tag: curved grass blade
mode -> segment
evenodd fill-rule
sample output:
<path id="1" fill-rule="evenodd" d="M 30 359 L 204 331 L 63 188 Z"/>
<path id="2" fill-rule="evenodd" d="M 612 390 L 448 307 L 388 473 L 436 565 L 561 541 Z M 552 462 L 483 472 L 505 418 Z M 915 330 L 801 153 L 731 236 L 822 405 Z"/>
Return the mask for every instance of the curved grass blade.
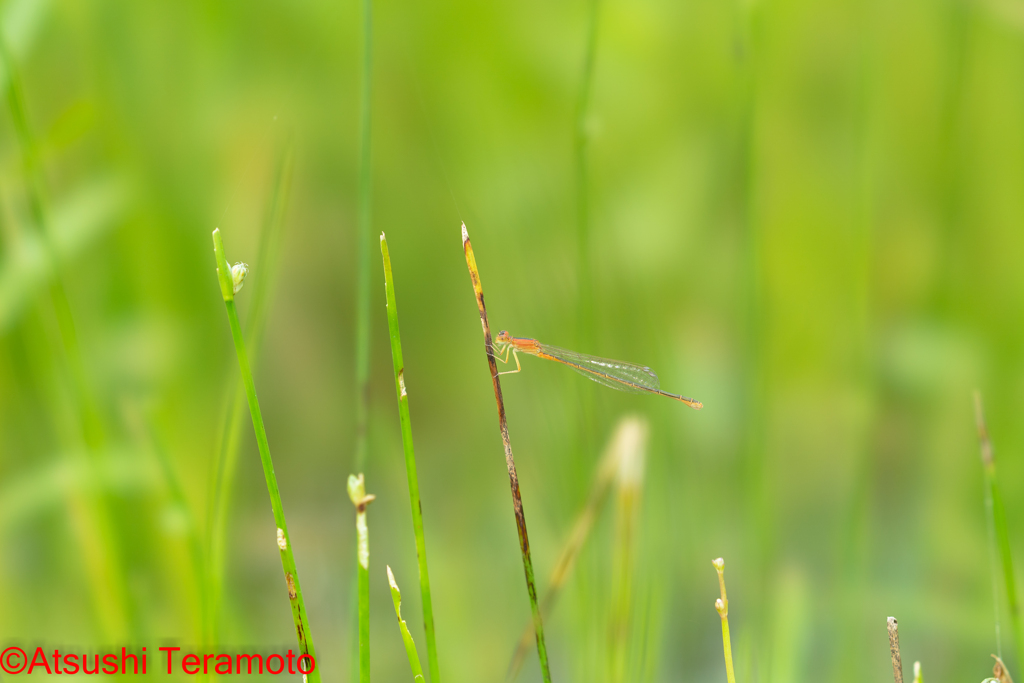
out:
<path id="1" fill-rule="evenodd" d="M 203 638 L 208 646 L 216 645 L 218 641 L 226 561 L 226 542 L 235 475 L 238 459 L 246 398 L 243 383 L 233 374 L 227 380 L 224 394 L 232 396 L 222 419 L 216 457 L 214 461 L 209 495 L 207 592 L 208 602 L 205 608 Z M 255 270 L 260 274 L 255 279 L 244 335 L 249 340 L 248 351 L 254 363 L 259 356 L 265 329 L 266 313 L 269 306 L 269 293 L 277 271 L 276 265 L 290 193 L 294 162 L 294 144 L 287 140 L 277 164 L 274 190 L 261 233 Z"/>
<path id="2" fill-rule="evenodd" d="M 235 290 L 240 286 L 240 279 L 228 265 L 220 232 L 217 228 L 213 233 L 213 238 L 218 277 L 249 407 L 277 529 L 277 543 L 279 550 L 301 657 L 307 655 L 315 660 L 315 652 L 289 534 L 262 416 L 234 299 Z M 320 683 L 320 670 L 317 665 L 306 677 L 306 683 Z"/>
<path id="3" fill-rule="evenodd" d="M 387 566 L 387 573 L 396 615 L 398 619 L 400 630 L 407 653 L 412 673 L 414 677 L 414 683 L 424 683 L 424 677 L 415 644 L 406 622 L 401 615 L 401 594 L 390 566 Z"/>

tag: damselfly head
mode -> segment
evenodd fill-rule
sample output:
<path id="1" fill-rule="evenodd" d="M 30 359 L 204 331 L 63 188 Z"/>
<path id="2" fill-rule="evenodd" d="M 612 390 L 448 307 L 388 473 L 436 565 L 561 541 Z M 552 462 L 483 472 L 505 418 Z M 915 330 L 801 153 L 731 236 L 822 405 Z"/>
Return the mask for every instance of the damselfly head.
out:
<path id="1" fill-rule="evenodd" d="M 499 344 L 506 345 L 511 343 L 511 338 L 509 334 L 506 330 L 501 330 L 496 338 L 496 342 Z"/>

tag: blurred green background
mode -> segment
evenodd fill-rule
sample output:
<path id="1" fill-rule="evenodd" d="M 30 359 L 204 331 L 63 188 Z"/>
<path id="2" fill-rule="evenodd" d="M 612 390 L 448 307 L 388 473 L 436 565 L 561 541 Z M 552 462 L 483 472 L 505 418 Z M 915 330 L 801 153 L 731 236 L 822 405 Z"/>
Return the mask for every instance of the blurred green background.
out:
<path id="1" fill-rule="evenodd" d="M 410 679 L 386 584 L 386 562 L 404 589 L 404 614 L 425 656 L 412 533 L 375 234 L 387 232 L 396 281 L 443 675 L 450 681 L 499 681 L 529 614 L 490 382 L 458 228 L 465 220 L 476 250 L 493 327 L 577 350 L 651 365 L 666 388 L 704 400 L 701 413 L 669 400 L 612 392 L 553 364 L 525 357 L 522 374 L 504 378 L 506 404 L 541 590 L 588 491 L 600 453 L 622 415 L 640 414 L 650 422 L 647 467 L 631 572 L 629 681 L 723 681 L 714 556 L 725 556 L 738 675 L 744 681 L 885 680 L 891 675 L 884 618 L 899 617 L 906 667 L 919 658 L 929 679 L 981 680 L 996 649 L 992 587 L 971 391 L 984 392 L 1014 549 L 1024 561 L 1024 422 L 1024 266 L 1024 5 L 1018 0 L 835 0 L 667 0 L 489 3 L 376 1 L 373 32 L 370 418 L 367 489 L 379 498 L 370 508 L 373 677 L 390 681 Z M 238 297 L 244 325 L 257 278 L 271 278 L 264 341 L 253 367 L 325 681 L 350 680 L 354 513 L 345 491 L 355 442 L 354 342 L 361 11 L 356 0 L 272 2 L 6 0 L 0 8 L 3 36 L 20 78 L 40 172 L 34 176 L 6 96 L 0 124 L 0 631 L 5 641 L 71 645 L 200 643 L 202 597 L 194 566 L 208 531 L 212 477 L 225 408 L 239 377 L 215 274 L 210 232 L 220 226 L 230 259 L 254 264 L 286 141 L 294 140 L 294 171 L 275 274 L 254 269 Z M 230 648 L 295 644 L 263 476 L 246 416 L 229 523 L 221 642 Z M 615 504 L 608 502 L 546 628 L 555 680 L 605 681 L 617 555 Z M 64 349 L 53 287 L 59 275 L 77 332 L 82 372 Z M 59 266 L 51 268 L 31 203 L 35 176 L 48 208 Z M 588 33 L 596 10 L 592 90 L 581 107 Z M 1004 656 L 1020 677 L 1004 597 L 1000 596 Z M 93 567 L 121 576 L 106 602 Z M 540 680 L 534 652 L 521 679 Z"/>

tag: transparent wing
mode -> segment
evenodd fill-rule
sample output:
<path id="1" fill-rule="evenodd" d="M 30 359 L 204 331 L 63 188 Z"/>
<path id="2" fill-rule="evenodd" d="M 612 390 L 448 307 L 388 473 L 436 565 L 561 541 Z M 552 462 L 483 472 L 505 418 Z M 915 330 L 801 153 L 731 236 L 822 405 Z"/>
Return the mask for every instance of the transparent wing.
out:
<path id="1" fill-rule="evenodd" d="M 660 383 L 658 377 L 649 367 L 627 362 L 597 357 L 543 344 L 538 344 L 540 355 L 561 362 L 588 378 L 610 388 L 631 393 L 660 392 Z"/>

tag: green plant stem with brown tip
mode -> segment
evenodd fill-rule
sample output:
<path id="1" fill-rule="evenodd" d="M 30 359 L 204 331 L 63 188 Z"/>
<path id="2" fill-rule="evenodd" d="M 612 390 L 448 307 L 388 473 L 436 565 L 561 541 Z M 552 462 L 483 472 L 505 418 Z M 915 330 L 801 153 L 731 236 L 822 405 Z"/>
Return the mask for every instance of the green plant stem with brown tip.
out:
<path id="1" fill-rule="evenodd" d="M 366 509 L 369 503 L 375 499 L 374 495 L 366 493 L 364 477 L 361 473 L 357 475 L 349 475 L 347 487 L 349 496 L 356 510 L 358 605 L 358 634 L 359 678 L 361 683 L 370 683 L 370 678 L 369 566 L 369 550 L 368 527 Z"/>
<path id="2" fill-rule="evenodd" d="M 478 307 L 485 344 L 485 351 L 495 393 L 499 422 L 499 429 L 503 443 L 524 570 L 533 619 L 540 666 L 544 682 L 551 683 L 551 678 L 543 629 L 543 621 L 538 602 L 528 534 L 517 472 L 511 447 L 498 371 L 494 354 L 493 342 L 486 311 L 481 281 L 474 254 L 465 224 L 462 224 L 462 237 L 465 257 Z"/>
<path id="3" fill-rule="evenodd" d="M 276 525 L 276 538 L 282 563 L 290 606 L 299 646 L 299 657 L 307 655 L 315 660 L 316 656 L 284 512 L 265 429 L 234 299 L 237 286 L 226 257 L 222 237 L 218 228 L 212 232 L 218 277 L 246 395 Z M 320 669 L 317 665 L 306 677 L 306 683 L 320 683 Z"/>
<path id="4" fill-rule="evenodd" d="M 1011 624 L 1019 659 L 1024 662 L 1024 627 L 1021 622 L 1021 612 L 1016 590 L 1010 542 L 1005 512 L 997 482 L 993 448 L 986 426 L 980 392 L 975 392 L 975 415 L 985 482 L 986 507 L 988 514 L 988 522 L 993 533 L 999 552 L 1003 574 Z"/>
<path id="5" fill-rule="evenodd" d="M 721 597 L 716 600 L 715 607 L 721 618 L 724 656 L 728 683 L 735 683 L 735 677 L 731 646 L 731 639 L 728 621 L 728 602 L 724 578 L 724 558 L 716 558 L 713 563 L 718 575 Z"/>
<path id="6" fill-rule="evenodd" d="M 421 504 L 412 434 L 408 392 L 404 377 L 404 366 L 399 327 L 393 275 L 386 238 L 382 232 L 380 242 L 385 277 L 386 303 L 396 388 L 406 468 L 418 563 L 426 642 L 431 683 L 440 683 L 440 679 L 429 576 L 427 562 Z"/>

